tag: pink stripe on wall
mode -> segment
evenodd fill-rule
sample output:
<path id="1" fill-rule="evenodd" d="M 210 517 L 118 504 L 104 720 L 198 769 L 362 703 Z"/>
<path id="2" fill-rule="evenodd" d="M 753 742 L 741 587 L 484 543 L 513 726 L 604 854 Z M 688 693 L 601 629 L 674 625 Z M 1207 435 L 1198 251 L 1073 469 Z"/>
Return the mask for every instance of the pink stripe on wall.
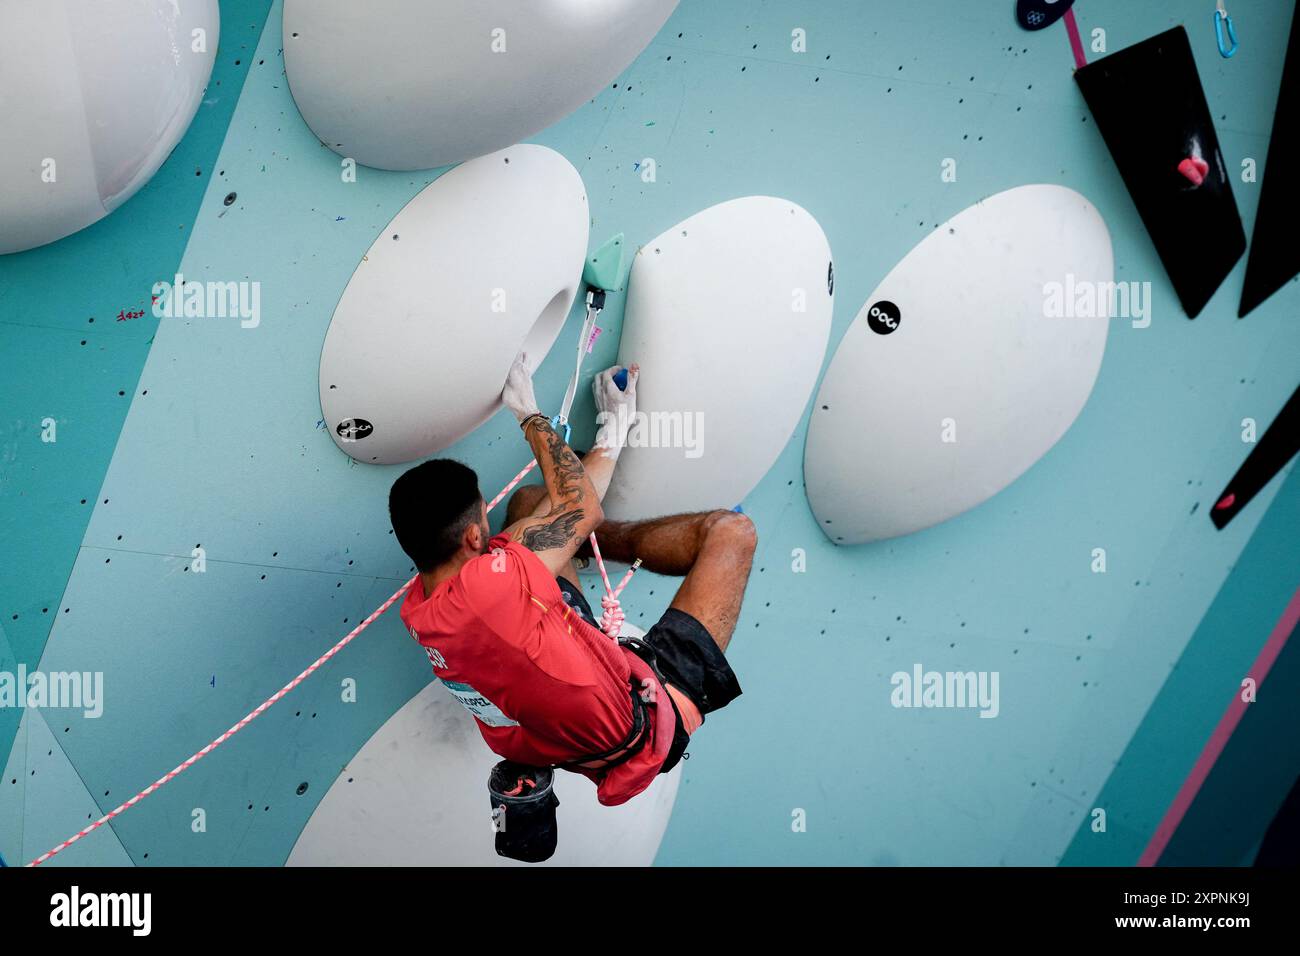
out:
<path id="1" fill-rule="evenodd" d="M 1137 862 L 1137 866 L 1150 867 L 1157 863 L 1245 713 L 1247 705 L 1238 689 L 1191 770 Z M 1257 688 L 1263 685 L 1265 678 L 1300 619 L 1300 590 L 1298 588 L 1246 676 L 1255 679 Z"/>

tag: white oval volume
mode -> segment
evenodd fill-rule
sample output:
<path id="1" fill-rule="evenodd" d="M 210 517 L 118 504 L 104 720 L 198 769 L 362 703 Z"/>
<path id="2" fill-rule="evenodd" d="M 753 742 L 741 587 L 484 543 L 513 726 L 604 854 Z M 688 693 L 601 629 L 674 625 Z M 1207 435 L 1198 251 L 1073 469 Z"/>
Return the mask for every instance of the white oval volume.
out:
<path id="1" fill-rule="evenodd" d="M 544 147 L 523 144 L 463 164 L 435 180 L 406 205 L 376 239 L 344 290 L 326 335 L 321 355 L 319 388 L 325 426 L 341 449 L 359 461 L 386 465 L 429 456 L 465 436 L 499 409 L 502 388 L 515 354 L 525 349 L 534 368 L 540 364 L 563 326 L 579 286 L 588 239 L 588 210 L 582 179 L 566 158 Z"/>
<path id="2" fill-rule="evenodd" d="M 833 271 L 830 246 L 819 224 L 807 211 L 785 199 L 757 196 L 737 199 L 703 210 L 645 244 L 634 258 L 620 348 L 620 363 L 639 362 L 643 369 L 637 387 L 637 415 L 604 504 L 608 516 L 625 520 L 679 512 L 734 507 L 752 490 L 776 461 L 802 417 L 825 355 L 832 317 Z"/>
<path id="3" fill-rule="evenodd" d="M 220 19 L 217 0 L 195 0 L 179 5 L 172 0 L 47 0 L 0 3 L 0 181 L 0 255 L 48 244 L 88 226 L 120 207 L 152 177 L 186 133 L 207 87 L 218 45 Z"/>
<path id="4" fill-rule="evenodd" d="M 430 169 L 480 156 L 526 138 L 579 108 L 626 68 L 648 44 L 675 8 L 677 0 L 440 0 L 285 0 L 283 18 L 285 69 L 293 97 L 308 126 L 326 146 L 365 165 L 388 169 Z"/>
<path id="5" fill-rule="evenodd" d="M 487 748 L 472 718 L 436 680 L 416 694 L 369 739 L 338 776 L 302 830 L 285 865 L 368 865 L 405 866 L 526 865 L 495 855 L 487 785 L 490 768 L 500 759 Z M 555 772 L 559 843 L 549 865 L 648 866 L 653 862 L 673 808 L 681 772 L 677 767 L 630 801 L 614 808 L 600 805 L 592 782 L 565 771 Z M 629 626 L 626 633 L 641 633 Z"/>
<path id="6" fill-rule="evenodd" d="M 808 499 L 820 527 L 834 543 L 854 544 L 904 535 L 937 524 L 978 505 L 1005 488 L 1048 452 L 1080 414 L 1096 381 L 1105 348 L 1113 273 L 1111 239 L 1102 217 L 1087 199 L 1070 189 L 1053 185 L 1029 185 L 999 193 L 961 212 L 928 235 L 886 277 L 868 299 L 836 351 L 814 405 L 805 450 L 804 476 Z"/>

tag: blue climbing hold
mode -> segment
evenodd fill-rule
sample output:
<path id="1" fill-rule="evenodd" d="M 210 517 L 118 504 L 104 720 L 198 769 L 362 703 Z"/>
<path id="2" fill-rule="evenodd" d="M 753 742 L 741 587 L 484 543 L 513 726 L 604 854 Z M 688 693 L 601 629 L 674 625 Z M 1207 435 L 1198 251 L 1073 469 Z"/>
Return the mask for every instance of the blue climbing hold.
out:
<path id="1" fill-rule="evenodd" d="M 614 374 L 613 381 L 620 391 L 625 391 L 628 383 L 628 370 L 625 367 Z"/>

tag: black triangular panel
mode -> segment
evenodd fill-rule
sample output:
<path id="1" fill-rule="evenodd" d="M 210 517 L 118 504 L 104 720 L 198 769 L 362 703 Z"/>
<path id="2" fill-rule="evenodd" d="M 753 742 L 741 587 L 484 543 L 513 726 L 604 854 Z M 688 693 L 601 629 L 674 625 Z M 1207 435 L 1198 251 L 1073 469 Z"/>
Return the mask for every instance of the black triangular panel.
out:
<path id="1" fill-rule="evenodd" d="M 1225 527 L 1249 502 L 1300 450 L 1300 389 L 1297 389 L 1263 435 L 1210 510 L 1211 520 L 1219 530 Z"/>
<path id="2" fill-rule="evenodd" d="M 1244 317 L 1300 272 L 1300 243 L 1296 236 L 1294 216 L 1300 207 L 1300 185 L 1290 165 L 1300 145 L 1300 12 L 1293 15 L 1287 58 L 1284 65 L 1254 232 L 1247 266 L 1239 317 Z"/>
<path id="3" fill-rule="evenodd" d="M 1185 29 L 1180 26 L 1096 61 L 1076 71 L 1076 79 L 1189 318 L 1197 316 L 1245 251 L 1246 241 L 1220 147 Z M 1186 163 L 1199 173 L 1199 183 L 1181 170 Z"/>

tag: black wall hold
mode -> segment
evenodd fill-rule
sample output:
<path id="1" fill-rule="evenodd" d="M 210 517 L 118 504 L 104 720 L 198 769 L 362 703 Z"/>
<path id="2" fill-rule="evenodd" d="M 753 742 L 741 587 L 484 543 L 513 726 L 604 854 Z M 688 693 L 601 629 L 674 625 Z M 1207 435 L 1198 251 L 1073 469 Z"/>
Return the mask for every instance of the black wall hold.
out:
<path id="1" fill-rule="evenodd" d="M 1244 252 L 1246 241 L 1227 172 L 1185 29 L 1181 26 L 1096 61 L 1076 71 L 1076 79 L 1189 318 L 1197 316 Z"/>
<path id="2" fill-rule="evenodd" d="M 1034 31 L 1042 30 L 1056 22 L 1072 7 L 1074 0 L 1017 0 L 1016 9 L 1016 18 L 1021 27 L 1027 30 Z"/>
<path id="3" fill-rule="evenodd" d="M 1211 520 L 1217 528 L 1223 529 L 1250 501 L 1300 450 L 1300 388 L 1298 388 L 1266 431 L 1210 510 Z"/>
<path id="4" fill-rule="evenodd" d="M 1284 65 L 1258 210 L 1238 318 L 1243 318 L 1300 272 L 1300 245 L 1295 236 L 1293 219 L 1296 209 L 1300 207 L 1300 185 L 1289 165 L 1300 144 L 1300 40 L 1300 12 L 1293 15 L 1287 58 Z"/>

